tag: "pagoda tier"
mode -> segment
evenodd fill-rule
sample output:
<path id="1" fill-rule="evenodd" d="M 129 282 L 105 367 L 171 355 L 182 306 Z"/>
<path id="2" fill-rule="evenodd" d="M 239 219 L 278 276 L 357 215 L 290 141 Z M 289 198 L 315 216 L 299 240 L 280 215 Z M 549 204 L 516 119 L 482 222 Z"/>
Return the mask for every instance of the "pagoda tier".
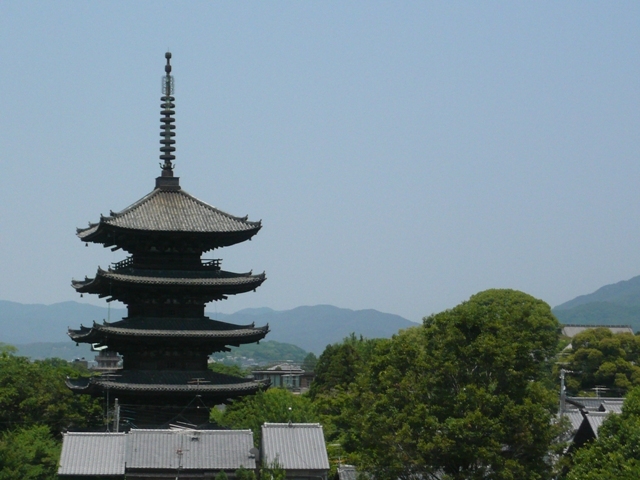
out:
<path id="1" fill-rule="evenodd" d="M 87 378 L 67 379 L 66 384 L 75 392 L 92 394 L 99 393 L 108 388 L 113 394 L 138 396 L 138 392 L 142 392 L 160 397 L 164 395 L 176 398 L 190 399 L 199 394 L 206 401 L 221 402 L 232 398 L 255 393 L 269 385 L 265 381 L 260 382 L 208 371 L 195 370 L 187 371 L 172 371 L 140 370 L 132 371 L 122 370 L 117 373 L 91 377 Z"/>
<path id="2" fill-rule="evenodd" d="M 111 216 L 101 216 L 100 222 L 91 224 L 88 228 L 77 230 L 77 235 L 82 241 L 102 244 L 106 247 L 116 246 L 130 252 L 192 252 L 201 253 L 220 247 L 230 246 L 250 239 L 261 229 L 261 222 L 251 222 L 245 217 L 236 217 L 217 209 L 181 190 L 176 177 L 168 177 L 177 182 L 168 185 L 160 181 L 156 189 L 146 196 L 118 213 L 111 212 Z"/>
<path id="3" fill-rule="evenodd" d="M 107 391 L 112 398 L 116 398 L 126 409 L 129 424 L 139 428 L 148 427 L 166 427 L 171 423 L 185 421 L 197 425 L 206 424 L 209 420 L 209 409 L 213 407 L 247 395 L 251 395 L 269 387 L 268 382 L 250 380 L 202 370 L 184 371 L 150 371 L 140 370 L 132 371 L 120 370 L 113 374 L 75 379 L 67 378 L 66 385 L 75 393 L 102 397 Z"/>
<path id="4" fill-rule="evenodd" d="M 253 291 L 265 281 L 266 277 L 264 273 L 256 275 L 249 273 L 238 274 L 219 270 L 149 270 L 131 268 L 106 271 L 99 268 L 95 278 L 72 282 L 72 286 L 80 293 L 90 293 L 125 303 L 129 308 L 129 317 L 141 314 L 160 316 L 203 316 L 205 303 L 212 301 L 225 299 L 229 295 L 233 295 Z"/>
<path id="5" fill-rule="evenodd" d="M 142 344 L 164 347 L 168 345 L 175 346 L 181 343 L 188 343 L 193 346 L 201 346 L 208 347 L 212 353 L 218 351 L 228 351 L 227 346 L 239 346 L 243 344 L 255 343 L 264 338 L 269 331 L 269 326 L 257 327 L 253 325 L 241 326 L 203 318 L 156 318 L 142 317 L 140 318 L 127 318 L 117 322 L 105 322 L 101 324 L 94 322 L 92 327 L 85 327 L 75 330 L 69 330 L 69 335 L 74 342 L 96 344 L 97 347 L 107 345 L 118 345 L 118 350 L 124 349 L 128 345 L 138 346 Z"/>

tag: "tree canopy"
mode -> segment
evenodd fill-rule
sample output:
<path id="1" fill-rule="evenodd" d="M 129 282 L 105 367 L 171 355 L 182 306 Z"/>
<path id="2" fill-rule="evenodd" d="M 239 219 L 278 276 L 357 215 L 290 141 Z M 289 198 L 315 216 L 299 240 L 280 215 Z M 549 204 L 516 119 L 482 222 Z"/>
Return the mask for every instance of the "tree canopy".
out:
<path id="1" fill-rule="evenodd" d="M 287 390 L 280 388 L 272 388 L 266 391 L 260 391 L 254 395 L 248 396 L 235 400 L 221 412 L 216 409 L 212 410 L 212 420 L 222 426 L 237 429 L 251 429 L 254 434 L 254 441 L 259 445 L 262 424 L 266 422 L 277 423 L 297 422 L 306 423 L 318 422 L 318 417 L 309 399 L 305 396 L 295 395 Z"/>
<path id="2" fill-rule="evenodd" d="M 77 376 L 79 371 L 63 360 L 53 359 L 32 362 L 27 358 L 12 355 L 16 350 L 6 345 L 0 345 L 0 480 L 19 479 L 41 480 L 57 478 L 56 472 L 60 449 L 60 440 L 61 432 L 70 428 L 100 427 L 102 423 L 102 411 L 100 402 L 85 396 L 74 395 L 65 385 L 65 376 Z"/>
<path id="3" fill-rule="evenodd" d="M 477 294 L 453 309 L 425 318 L 422 326 L 405 330 L 388 341 L 376 343 L 366 363 L 360 364 L 361 372 L 352 379 L 347 371 L 342 377 L 351 383 L 334 382 L 334 392 L 342 385 L 340 418 L 351 426 L 341 440 L 345 451 L 357 455 L 358 464 L 377 478 L 386 479 L 410 477 L 464 479 L 474 478 L 533 479 L 546 477 L 552 468 L 545 459 L 559 428 L 552 421 L 557 405 L 557 394 L 546 385 L 550 360 L 555 353 L 558 340 L 559 325 L 547 304 L 521 292 L 510 290 L 490 290 Z M 351 356 L 345 354 L 345 366 Z M 317 365 L 319 372 L 324 354 Z"/>
<path id="4" fill-rule="evenodd" d="M 52 434 L 59 436 L 60 432 L 71 427 L 85 427 L 102 425 L 102 410 L 99 402 L 84 395 L 74 395 L 65 385 L 65 376 L 77 376 L 78 372 L 64 360 L 52 359 L 32 362 L 27 358 L 5 353 L 0 354 L 0 431 L 21 427 L 29 427 L 35 425 L 46 425 Z"/>
<path id="5" fill-rule="evenodd" d="M 565 360 L 567 364 L 566 368 L 573 372 L 566 380 L 567 390 L 578 394 L 590 393 L 596 386 L 605 388 L 611 393 L 617 395 L 623 395 L 632 387 L 640 385 L 640 337 L 627 333 L 612 333 L 608 328 L 596 328 L 583 331 L 572 338 L 572 350 Z"/>

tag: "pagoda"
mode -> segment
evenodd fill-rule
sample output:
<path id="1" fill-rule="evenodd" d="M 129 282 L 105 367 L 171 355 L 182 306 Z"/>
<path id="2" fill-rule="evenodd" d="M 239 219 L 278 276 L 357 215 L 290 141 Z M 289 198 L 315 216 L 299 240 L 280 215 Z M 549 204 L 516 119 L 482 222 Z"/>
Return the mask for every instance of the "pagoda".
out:
<path id="1" fill-rule="evenodd" d="M 95 294 L 109 302 L 116 300 L 127 305 L 127 316 L 116 322 L 93 322 L 92 326 L 69 329 L 68 334 L 76 343 L 86 343 L 122 356 L 122 368 L 108 374 L 81 379 L 67 379 L 67 385 L 75 392 L 119 400 L 135 427 L 160 427 L 178 421 L 199 425 L 208 422 L 210 407 L 265 389 L 267 383 L 215 373 L 208 369 L 209 354 L 229 350 L 229 346 L 259 342 L 269 332 L 268 326 L 237 325 L 211 319 L 205 315 L 205 306 L 208 302 L 226 299 L 230 295 L 253 291 L 265 281 L 265 274 L 233 273 L 221 269 L 221 259 L 203 259 L 202 255 L 214 249 L 233 245 L 250 239 L 261 229 L 261 223 L 228 214 L 183 191 L 174 172 L 175 132 L 173 78 L 171 74 L 171 54 L 167 52 L 161 108 L 161 175 L 157 177 L 153 191 L 120 212 L 100 217 L 99 221 L 76 231 L 80 240 L 126 251 L 130 256 L 105 270 L 98 267 L 95 277 L 71 282 L 78 293 Z"/>

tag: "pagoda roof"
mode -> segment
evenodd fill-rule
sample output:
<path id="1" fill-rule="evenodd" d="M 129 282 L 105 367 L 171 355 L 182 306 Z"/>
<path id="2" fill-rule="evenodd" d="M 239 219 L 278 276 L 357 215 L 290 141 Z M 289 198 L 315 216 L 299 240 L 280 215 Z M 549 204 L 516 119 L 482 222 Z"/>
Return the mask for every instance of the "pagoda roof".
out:
<path id="1" fill-rule="evenodd" d="M 173 340 L 181 339 L 210 340 L 232 345 L 258 342 L 269 332 L 269 326 L 257 327 L 253 325 L 241 326 L 203 318 L 150 318 L 129 318 L 116 322 L 105 322 L 101 324 L 94 322 L 92 327 L 82 327 L 76 330 L 69 329 L 68 334 L 73 341 L 85 343 L 101 343 L 107 336 L 112 342 L 120 337 L 120 341 L 128 338 L 145 339 L 161 339 L 165 338 Z"/>
<path id="2" fill-rule="evenodd" d="M 120 286 L 128 286 L 144 285 L 173 288 L 178 287 L 199 287 L 207 291 L 213 290 L 223 294 L 233 294 L 242 293 L 253 290 L 262 284 L 266 278 L 266 273 L 254 275 L 249 272 L 240 274 L 218 270 L 206 271 L 184 271 L 128 269 L 123 273 L 118 271 L 98 269 L 95 278 L 78 281 L 72 281 L 72 285 L 79 293 L 88 293 L 109 294 Z M 114 291 L 114 297 L 118 294 Z"/>
<path id="3" fill-rule="evenodd" d="M 261 389 L 268 387 L 269 382 L 252 380 L 214 372 L 209 370 L 181 371 L 153 370 L 118 370 L 115 374 L 111 374 L 73 379 L 67 377 L 66 384 L 71 390 L 77 393 L 99 393 L 108 388 L 111 392 L 136 393 L 180 394 L 191 395 L 236 396 L 254 393 Z"/>
<path id="4" fill-rule="evenodd" d="M 82 241 L 109 244 L 114 243 L 109 233 L 114 230 L 144 233 L 142 232 L 155 233 L 216 234 L 219 241 L 215 246 L 228 246 L 249 239 L 261 229 L 261 222 L 248 221 L 246 217 L 236 217 L 214 207 L 198 199 L 181 189 L 175 190 L 160 187 L 118 213 L 111 212 L 109 216 L 101 216 L 100 221 L 96 223 L 90 223 L 88 228 L 77 228 L 77 235 Z"/>

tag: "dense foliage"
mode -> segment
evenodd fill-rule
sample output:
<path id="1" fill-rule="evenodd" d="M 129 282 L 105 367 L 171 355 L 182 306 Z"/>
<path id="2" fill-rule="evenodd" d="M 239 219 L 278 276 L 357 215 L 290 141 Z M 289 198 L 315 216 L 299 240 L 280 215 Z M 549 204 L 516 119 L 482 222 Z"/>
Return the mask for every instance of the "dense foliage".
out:
<path id="1" fill-rule="evenodd" d="M 611 394 L 623 396 L 631 387 L 640 385 L 640 337 L 627 333 L 613 334 L 608 328 L 596 328 L 583 331 L 575 336 L 571 342 L 572 348 L 565 360 L 566 364 L 565 368 L 574 372 L 566 378 L 567 391 L 574 394 L 590 394 L 596 386 L 606 389 Z"/>
<path id="2" fill-rule="evenodd" d="M 60 453 L 60 442 L 54 438 L 47 427 L 38 425 L 29 427 L 6 431 L 0 434 L 0 480 L 45 480 L 57 478 L 57 466 Z"/>
<path id="3" fill-rule="evenodd" d="M 102 420 L 102 411 L 99 403 L 86 396 L 75 395 L 65 386 L 65 377 L 70 376 L 77 376 L 79 372 L 63 360 L 53 359 L 32 362 L 27 358 L 5 353 L 0 355 L 0 430 L 6 430 L 37 425 L 46 425 L 52 434 L 59 436 L 61 431 L 71 428 L 81 428 L 100 425 Z"/>
<path id="4" fill-rule="evenodd" d="M 279 388 L 273 388 L 266 391 L 261 391 L 254 395 L 235 400 L 222 411 L 213 408 L 210 419 L 222 426 L 237 429 L 249 429 L 253 431 L 255 444 L 259 446 L 262 424 L 266 422 L 277 423 L 296 422 L 307 423 L 318 422 L 318 417 L 310 400 L 305 396 L 295 395 L 287 390 Z"/>
<path id="5" fill-rule="evenodd" d="M 54 359 L 32 362 L 24 357 L 14 356 L 15 349 L 2 344 L 0 353 L 0 479 L 43 479 L 56 478 L 57 462 L 59 457 L 61 432 L 70 428 L 99 427 L 102 423 L 102 410 L 99 402 L 93 400 L 86 396 L 73 395 L 64 383 L 66 376 L 76 376 L 79 372 L 64 360 Z"/>
<path id="6" fill-rule="evenodd" d="M 553 421 L 557 405 L 557 393 L 547 386 L 551 360 L 556 352 L 559 326 L 548 305 L 526 294 L 510 290 L 491 290 L 477 294 L 455 308 L 427 318 L 422 326 L 408 329 L 386 341 L 371 341 L 348 339 L 343 344 L 328 347 L 320 358 L 317 367 L 317 382 L 311 393 L 326 424 L 344 449 L 348 458 L 377 478 L 444 478 L 457 479 L 480 478 L 549 478 L 551 466 L 546 459 L 559 430 Z"/>

